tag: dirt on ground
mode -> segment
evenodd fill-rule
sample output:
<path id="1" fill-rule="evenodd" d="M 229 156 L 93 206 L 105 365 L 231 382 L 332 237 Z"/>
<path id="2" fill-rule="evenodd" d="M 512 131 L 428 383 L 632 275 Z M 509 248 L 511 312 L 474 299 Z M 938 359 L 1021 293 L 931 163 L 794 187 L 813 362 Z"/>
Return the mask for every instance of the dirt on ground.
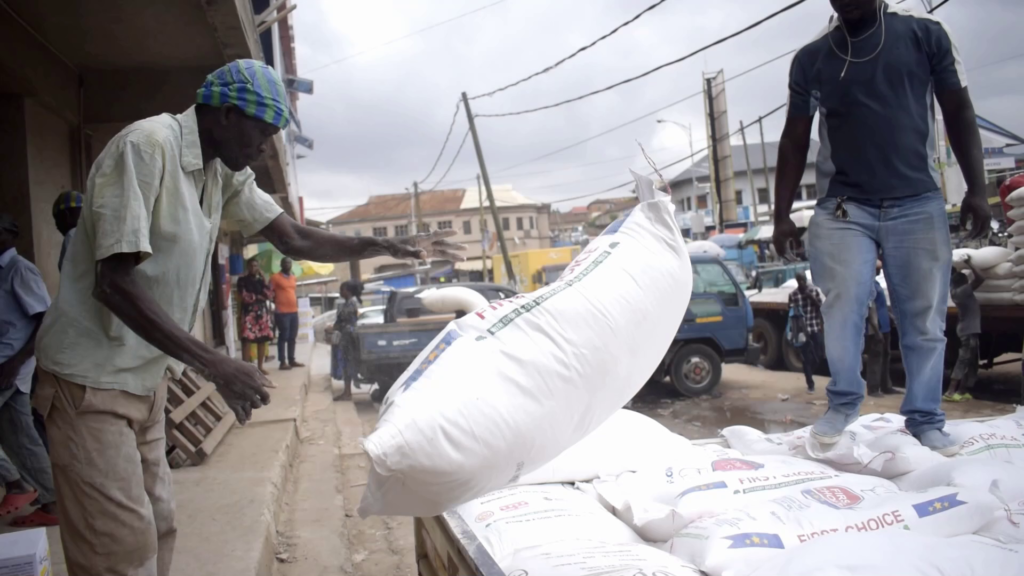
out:
<path id="1" fill-rule="evenodd" d="M 721 383 L 711 394 L 696 399 L 684 398 L 667 382 L 650 382 L 634 399 L 630 407 L 658 421 L 675 432 L 692 439 L 716 437 L 724 427 L 736 425 L 748 426 L 770 433 L 790 431 L 812 424 L 827 409 L 827 399 L 824 391 L 829 379 L 823 376 L 816 376 L 816 393 L 807 395 L 803 374 L 771 370 L 745 365 L 725 365 Z M 981 372 L 974 394 L 982 399 L 961 403 L 942 403 L 948 419 L 970 418 L 1003 415 L 1014 411 L 1013 400 L 1020 401 L 1021 383 L 1020 364 L 1012 364 Z M 899 413 L 903 395 L 895 395 L 882 398 L 866 397 L 860 413 Z M 902 385 L 904 379 L 898 370 L 894 370 L 893 380 L 896 385 Z"/>

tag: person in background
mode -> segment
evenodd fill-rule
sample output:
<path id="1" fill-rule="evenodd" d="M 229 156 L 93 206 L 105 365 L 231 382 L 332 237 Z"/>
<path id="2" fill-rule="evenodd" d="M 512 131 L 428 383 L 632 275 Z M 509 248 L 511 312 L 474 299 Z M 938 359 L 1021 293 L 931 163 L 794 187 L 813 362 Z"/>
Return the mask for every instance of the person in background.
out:
<path id="1" fill-rule="evenodd" d="M 795 195 L 805 170 L 814 116 L 820 113 L 819 129 L 821 145 L 816 163 L 819 198 L 808 230 L 812 278 L 823 289 L 826 348 L 832 380 L 827 389 L 829 405 L 825 414 L 812 426 L 811 436 L 821 444 L 835 444 L 858 416 L 866 385 L 861 375 L 861 353 L 864 343 L 864 323 L 873 285 L 874 267 L 880 248 L 884 253 L 888 291 L 898 317 L 902 358 L 907 374 L 906 394 L 901 409 L 908 431 L 927 447 L 949 457 L 961 448 L 944 430 L 946 420 L 941 404 L 945 342 L 944 332 L 952 251 L 940 178 L 933 162 L 936 139 L 934 101 L 939 104 L 948 139 L 968 186 L 961 207 L 961 225 L 970 229 L 967 239 L 977 239 L 990 229 L 991 214 L 987 199 L 983 152 L 977 121 L 960 55 L 946 27 L 937 19 L 882 0 L 830 0 L 836 14 L 819 36 L 795 53 L 790 69 L 787 119 L 779 144 L 773 241 L 781 255 L 800 233 L 790 215 Z"/>
<path id="2" fill-rule="evenodd" d="M 0 519 L 8 518 L 29 506 L 37 508 L 29 514 L 16 518 L 10 525 L 16 527 L 54 526 L 58 524 L 55 492 L 48 453 L 35 427 L 31 407 L 30 396 L 35 368 L 35 339 L 44 315 L 51 304 L 46 287 L 38 270 L 32 263 L 18 255 L 14 246 L 19 234 L 19 227 L 10 215 L 0 213 L 0 447 L 0 478 L 5 486 L 5 495 L 0 504 Z"/>
<path id="3" fill-rule="evenodd" d="M 280 272 L 273 274 L 270 279 L 270 286 L 273 292 L 275 309 L 274 319 L 278 335 L 278 358 L 280 362 L 280 370 L 289 370 L 293 368 L 305 366 L 295 360 L 295 347 L 299 321 L 297 299 L 295 291 L 296 287 L 296 278 L 292 273 L 293 261 L 285 256 L 280 262 Z"/>
<path id="4" fill-rule="evenodd" d="M 241 321 L 240 338 L 242 345 L 243 360 L 249 362 L 253 360 L 253 347 L 255 347 L 255 358 L 259 371 L 266 375 L 270 373 L 263 368 L 267 352 L 268 343 L 272 338 L 268 302 L 274 299 L 274 293 L 265 280 L 257 257 L 252 257 L 247 263 L 247 273 L 238 279 L 237 284 L 241 306 Z M 267 387 L 275 387 L 271 382 Z"/>
<path id="5" fill-rule="evenodd" d="M 823 298 L 820 291 L 815 287 L 810 285 L 804 272 L 798 272 L 795 277 L 798 287 L 789 294 L 789 308 L 796 311 L 803 319 L 803 330 L 806 336 L 806 342 L 799 348 L 801 355 L 808 394 L 815 392 L 814 373 L 824 355 L 824 324 L 821 312 Z"/>
<path id="6" fill-rule="evenodd" d="M 973 399 L 969 392 L 976 382 L 979 365 L 979 335 L 981 331 L 981 315 L 979 303 L 974 293 L 985 281 L 971 263 L 971 259 L 968 255 L 963 261 L 971 271 L 973 278 L 969 278 L 966 273 L 952 269 L 950 296 L 957 308 L 958 316 L 957 334 L 960 339 L 959 353 L 951 377 L 951 384 L 942 399 L 949 401 L 959 402 Z"/>
<path id="7" fill-rule="evenodd" d="M 889 312 L 885 294 L 879 282 L 875 279 L 874 286 L 874 295 L 869 306 L 869 315 L 865 337 L 865 348 L 867 360 L 865 365 L 866 387 L 869 395 L 875 397 L 881 397 L 887 394 L 898 394 L 899 392 L 892 386 L 890 370 L 891 360 L 891 325 Z M 876 266 L 876 273 L 881 271 L 881 261 Z"/>
<path id="8" fill-rule="evenodd" d="M 52 213 L 57 229 L 64 236 L 58 262 L 58 271 L 62 269 L 64 258 L 74 236 L 84 203 L 84 196 L 76 191 L 66 191 L 59 194 L 55 200 L 52 210 Z"/>
<path id="9" fill-rule="evenodd" d="M 337 306 L 336 318 L 332 331 L 340 336 L 332 336 L 336 344 L 337 363 L 339 379 L 344 381 L 344 390 L 337 400 L 352 400 L 352 386 L 358 376 L 360 355 L 359 341 L 356 330 L 363 287 L 361 283 L 351 280 L 342 282 L 340 289 L 340 299 Z"/>

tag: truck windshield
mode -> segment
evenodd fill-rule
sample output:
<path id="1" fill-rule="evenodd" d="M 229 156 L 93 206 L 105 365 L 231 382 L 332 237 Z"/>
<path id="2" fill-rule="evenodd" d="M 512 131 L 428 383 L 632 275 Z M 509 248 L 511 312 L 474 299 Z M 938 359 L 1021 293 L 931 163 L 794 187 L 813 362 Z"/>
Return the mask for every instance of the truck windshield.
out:
<path id="1" fill-rule="evenodd" d="M 712 294 L 719 296 L 725 306 L 738 306 L 740 302 L 737 287 L 729 276 L 722 264 L 715 262 L 701 262 L 693 265 L 693 292 Z"/>
<path id="2" fill-rule="evenodd" d="M 730 261 L 724 263 L 736 280 L 742 290 L 746 290 L 749 285 L 749 280 L 744 269 L 739 263 Z"/>

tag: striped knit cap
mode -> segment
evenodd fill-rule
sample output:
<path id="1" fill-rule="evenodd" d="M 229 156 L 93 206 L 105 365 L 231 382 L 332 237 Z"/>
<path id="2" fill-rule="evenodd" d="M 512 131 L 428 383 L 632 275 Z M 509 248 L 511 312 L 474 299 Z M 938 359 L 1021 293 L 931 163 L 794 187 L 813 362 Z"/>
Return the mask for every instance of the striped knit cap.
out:
<path id="1" fill-rule="evenodd" d="M 289 108 L 287 92 L 276 71 L 262 62 L 250 59 L 240 59 L 232 62 L 220 68 L 209 75 L 201 88 L 197 92 L 196 103 L 219 107 L 229 103 L 236 106 L 249 116 L 284 129 L 289 125 Z"/>
<path id="2" fill-rule="evenodd" d="M 52 212 L 54 216 L 60 211 L 75 208 L 80 208 L 84 206 L 84 196 L 76 191 L 66 191 L 59 194 L 53 205 Z"/>

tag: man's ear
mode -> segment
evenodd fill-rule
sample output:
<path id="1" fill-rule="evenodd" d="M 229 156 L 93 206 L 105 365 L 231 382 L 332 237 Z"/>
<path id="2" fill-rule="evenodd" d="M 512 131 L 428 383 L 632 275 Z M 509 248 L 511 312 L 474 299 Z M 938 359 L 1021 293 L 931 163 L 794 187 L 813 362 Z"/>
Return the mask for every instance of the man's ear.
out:
<path id="1" fill-rule="evenodd" d="M 224 104 L 219 108 L 219 112 L 218 119 L 221 125 L 227 125 L 230 121 L 233 114 L 237 112 L 236 107 L 232 104 Z"/>

